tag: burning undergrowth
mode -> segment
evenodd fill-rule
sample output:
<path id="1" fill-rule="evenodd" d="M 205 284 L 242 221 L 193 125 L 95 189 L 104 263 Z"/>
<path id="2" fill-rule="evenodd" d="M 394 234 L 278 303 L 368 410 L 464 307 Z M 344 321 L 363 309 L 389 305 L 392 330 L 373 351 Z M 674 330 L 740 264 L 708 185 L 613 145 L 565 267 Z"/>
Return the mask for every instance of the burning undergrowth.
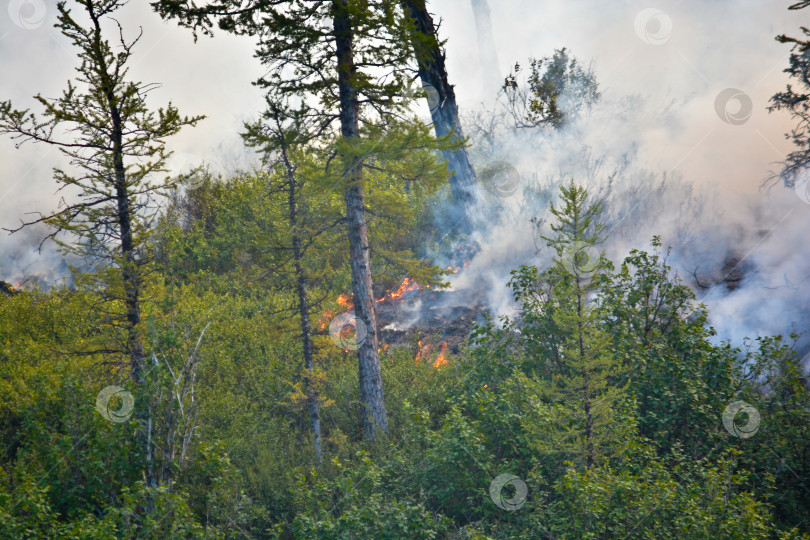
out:
<path id="1" fill-rule="evenodd" d="M 455 354 L 470 334 L 473 324 L 481 320 L 487 311 L 483 298 L 476 298 L 467 291 L 432 290 L 425 287 L 418 287 L 410 290 L 397 299 L 378 302 L 376 308 L 377 319 L 382 343 L 394 346 L 409 344 L 413 336 L 417 336 L 421 346 L 424 342 L 420 355 L 427 355 L 437 348 L 440 356 L 446 351 Z M 436 345 L 430 342 L 437 339 Z"/>
<path id="2" fill-rule="evenodd" d="M 375 306 L 381 349 L 386 350 L 390 347 L 410 346 L 415 340 L 418 348 L 416 361 L 430 361 L 438 368 L 445 364 L 447 354 L 457 354 L 469 335 L 474 323 L 481 321 L 487 312 L 484 298 L 476 296 L 469 291 L 437 290 L 422 286 L 410 278 L 405 278 L 396 289 L 389 291 L 377 301 Z M 341 313 L 325 312 L 320 321 L 320 329 L 325 331 L 331 319 L 342 314 L 353 314 L 353 303 L 350 295 L 340 295 L 336 301 L 341 308 Z M 355 328 L 345 328 L 340 331 L 354 333 Z"/>
<path id="3" fill-rule="evenodd" d="M 393 292 L 387 292 L 375 305 L 382 346 L 400 346 L 412 343 L 415 338 L 418 350 L 416 361 L 430 359 L 437 368 L 446 364 L 446 354 L 456 354 L 469 336 L 474 324 L 481 321 L 488 312 L 486 296 L 473 286 L 459 291 L 452 288 L 436 289 L 421 285 L 406 277 Z M 480 249 L 476 243 L 463 242 L 449 250 L 448 254 L 440 259 L 449 276 L 455 278 L 466 269 Z"/>
<path id="4" fill-rule="evenodd" d="M 457 354 L 469 336 L 474 324 L 482 321 L 489 311 L 485 295 L 477 292 L 475 288 L 465 288 L 461 290 L 437 289 L 421 285 L 410 277 L 405 277 L 396 288 L 387 291 L 374 303 L 381 351 L 394 347 L 411 347 L 415 345 L 417 349 L 415 360 L 419 362 L 429 362 L 438 369 L 447 364 L 447 354 Z M 343 294 L 336 299 L 340 312 L 326 311 L 319 321 L 320 329 L 325 331 L 331 320 L 344 314 L 351 323 L 340 330 L 339 342 L 356 334 L 352 295 Z M 442 259 L 448 275 L 455 277 L 467 267 L 479 248 L 475 244 L 463 243 L 452 250 L 450 255 Z"/>

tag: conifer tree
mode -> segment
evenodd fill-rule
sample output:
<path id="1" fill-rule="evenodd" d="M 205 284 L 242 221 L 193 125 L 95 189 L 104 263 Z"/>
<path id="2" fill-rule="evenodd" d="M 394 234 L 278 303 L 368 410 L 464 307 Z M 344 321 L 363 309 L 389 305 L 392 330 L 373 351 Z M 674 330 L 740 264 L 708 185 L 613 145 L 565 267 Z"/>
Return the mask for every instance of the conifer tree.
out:
<path id="1" fill-rule="evenodd" d="M 622 428 L 614 421 L 625 392 L 609 384 L 609 380 L 616 375 L 618 368 L 610 347 L 610 337 L 602 323 L 605 319 L 604 308 L 596 302 L 595 294 L 605 284 L 606 273 L 612 267 L 597 247 L 604 239 L 604 226 L 596 220 L 603 209 L 601 201 L 589 205 L 587 190 L 572 183 L 561 187 L 559 206 L 551 204 L 551 212 L 556 221 L 550 225 L 554 235 L 543 238 L 555 253 L 552 266 L 542 273 L 533 267 L 523 267 L 515 273 L 512 282 L 517 298 L 522 304 L 528 330 L 523 338 L 535 360 L 540 382 L 536 386 L 539 410 L 551 413 L 551 424 L 555 426 L 553 435 L 539 438 L 538 443 L 545 451 L 572 455 L 583 459 L 587 468 L 595 465 L 611 442 L 621 438 L 614 430 Z"/>
<path id="2" fill-rule="evenodd" d="M 132 380 L 146 393 L 145 374 L 146 354 L 141 328 L 141 307 L 150 260 L 147 239 L 152 221 L 158 210 L 155 198 L 175 186 L 175 180 L 155 176 L 163 170 L 168 155 L 163 138 L 177 133 L 183 127 L 195 124 L 204 117 L 182 117 L 173 105 L 153 111 L 146 106 L 146 96 L 155 85 L 129 81 L 127 64 L 141 35 L 128 42 L 113 13 L 126 4 L 126 0 L 74 0 L 82 11 L 75 15 L 64 1 L 57 4 L 59 13 L 56 27 L 78 48 L 78 78 L 56 99 L 34 96 L 44 109 L 41 118 L 27 110 L 15 110 L 9 101 L 0 102 L 0 131 L 24 143 L 28 141 L 39 142 L 58 148 L 68 159 L 72 170 L 54 169 L 54 176 L 61 189 L 69 186 L 79 189 L 78 197 L 69 196 L 61 201 L 59 209 L 22 223 L 15 231 L 40 222 L 52 227 L 48 238 L 53 238 L 67 251 L 82 255 L 97 267 L 97 272 L 78 278 L 101 298 L 100 310 L 114 329 L 123 329 L 123 341 L 97 350 L 82 350 L 82 354 L 103 353 L 127 358 Z M 157 471 L 154 465 L 155 444 L 151 436 L 157 428 L 151 404 L 136 409 L 140 424 L 138 443 L 145 455 L 145 484 L 154 488 L 169 476 Z M 118 41 L 116 48 L 105 38 L 105 27 L 112 24 L 117 27 Z M 172 438 L 175 430 L 170 424 L 166 429 Z"/>
<path id="3" fill-rule="evenodd" d="M 313 202 L 306 200 L 304 189 L 306 181 L 302 179 L 295 158 L 296 147 L 306 140 L 306 130 L 301 128 L 294 113 L 290 114 L 287 109 L 276 103 L 270 102 L 263 116 L 264 123 L 260 121 L 248 125 L 244 138 L 247 144 L 262 149 L 265 153 L 265 165 L 270 169 L 267 174 L 271 179 L 270 191 L 286 196 L 289 231 L 288 244 L 281 248 L 292 252 L 292 257 L 285 258 L 292 263 L 298 305 L 297 309 L 300 323 L 303 361 L 305 370 L 306 399 L 316 459 L 319 464 L 322 460 L 322 442 L 320 404 L 314 361 L 313 331 L 310 311 L 312 302 L 310 296 L 310 274 L 305 267 L 307 252 L 322 234 L 334 228 L 338 221 L 331 226 L 321 226 L 311 223 L 312 208 L 306 208 Z M 328 214 L 321 217 L 320 222 L 329 220 Z"/>
<path id="4" fill-rule="evenodd" d="M 784 71 L 790 76 L 792 84 L 788 84 L 784 90 L 772 96 L 769 112 L 787 110 L 798 124 L 785 136 L 794 143 L 794 150 L 788 154 L 779 173 L 773 176 L 770 180 L 781 179 L 787 187 L 796 187 L 806 197 L 810 196 L 806 175 L 807 170 L 810 165 L 810 29 L 801 26 L 803 37 L 793 37 L 783 34 L 776 37 L 779 42 L 792 44 L 789 65 Z M 810 2 L 804 0 L 790 5 L 789 10 L 799 10 L 810 7 Z"/>
<path id="5" fill-rule="evenodd" d="M 72 170 L 54 169 L 54 176 L 60 190 L 69 186 L 78 189 L 78 199 L 70 195 L 61 200 L 59 209 L 22 223 L 15 231 L 37 223 L 51 225 L 50 238 L 56 239 L 65 250 L 85 256 L 102 269 L 101 286 L 114 327 L 124 328 L 124 345 L 107 351 L 123 353 L 128 357 L 132 377 L 136 383 L 141 383 L 145 354 L 140 327 L 144 272 L 149 259 L 145 243 L 148 227 L 156 212 L 155 198 L 174 186 L 174 181 L 156 174 L 163 170 L 168 155 L 163 139 L 177 133 L 182 127 L 195 125 L 203 116 L 183 117 L 173 105 L 153 111 L 146 106 L 146 95 L 157 86 L 129 80 L 127 64 L 141 35 L 128 42 L 120 25 L 111 15 L 126 4 L 127 0 L 73 0 L 82 12 L 75 15 L 64 1 L 58 3 L 58 28 L 78 50 L 78 76 L 57 99 L 34 96 L 44 110 L 40 118 L 28 109 L 16 110 L 9 101 L 0 102 L 0 133 L 9 134 L 21 144 L 31 141 L 57 147 L 68 159 Z M 105 36 L 111 30 L 119 35 L 115 47 Z M 115 306 L 124 305 L 123 314 Z M 113 23 L 118 29 L 104 28 Z"/>

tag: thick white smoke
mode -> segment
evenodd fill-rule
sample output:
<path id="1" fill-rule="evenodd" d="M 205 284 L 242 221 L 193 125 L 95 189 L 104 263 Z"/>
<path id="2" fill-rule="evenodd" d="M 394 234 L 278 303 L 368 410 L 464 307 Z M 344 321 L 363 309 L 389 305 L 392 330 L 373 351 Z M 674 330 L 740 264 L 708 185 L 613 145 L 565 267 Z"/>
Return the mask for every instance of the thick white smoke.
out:
<path id="1" fill-rule="evenodd" d="M 463 109 L 470 113 L 492 104 L 491 90 L 514 63 L 549 55 L 562 46 L 584 62 L 592 60 L 604 97 L 588 117 L 567 131 L 529 141 L 519 136 L 505 140 L 497 155 L 475 157 L 479 167 L 496 158 L 513 164 L 522 176 L 518 190 L 510 198 L 491 198 L 503 210 L 491 226 L 478 232 L 482 250 L 453 284 L 457 288 L 479 288 L 497 310 L 509 310 L 506 282 L 509 270 L 518 264 L 539 262 L 530 217 L 543 217 L 548 201 L 544 187 L 570 176 L 608 198 L 612 232 L 607 254 L 618 260 L 632 247 L 645 247 L 654 233 L 674 248 L 672 260 L 687 279 L 693 270 L 702 284 L 710 284 L 730 271 L 737 280 L 733 291 L 723 284 L 700 292 L 709 304 L 719 333 L 737 342 L 742 336 L 788 331 L 793 321 L 801 331 L 806 327 L 810 268 L 803 241 L 810 209 L 795 193 L 777 187 L 766 193 L 760 190 L 762 181 L 791 148 L 782 136 L 793 124 L 786 115 L 766 113 L 769 97 L 784 87 L 789 48 L 774 41 L 775 34 L 797 34 L 803 12 L 788 12 L 789 0 L 680 1 L 672 0 L 607 3 L 601 0 L 530 2 L 523 0 L 490 0 L 489 5 L 497 70 L 475 61 L 479 43 L 471 0 L 429 2 L 441 22 L 442 38 L 446 38 L 449 75 Z M 179 154 L 172 166 L 215 158 L 229 170 L 231 159 L 220 151 L 235 153 L 242 120 L 253 118 L 263 108 L 260 90 L 248 84 L 261 74 L 261 66 L 252 58 L 253 40 L 223 35 L 194 44 L 190 32 L 161 21 L 145 3 L 130 3 L 120 17 L 126 28 L 144 27 L 132 74 L 137 79 L 164 83 L 153 96 L 155 106 L 170 100 L 186 114 L 206 114 L 210 118 L 169 142 Z M 75 62 L 69 45 L 53 28 L 55 9 L 47 2 L 43 19 L 35 12 L 15 14 L 0 9 L 0 97 L 24 106 L 34 105 L 31 95 L 59 96 Z M 0 140 L 0 214 L 4 227 L 15 226 L 26 211 L 55 209 L 58 198 L 49 168 L 60 164 L 56 155 L 32 144 L 18 151 L 6 138 Z M 17 281 L 25 274 L 46 275 L 66 269 L 50 246 L 42 256 L 32 253 L 38 237 L 0 235 L 1 279 Z M 720 96 L 729 96 L 719 109 L 716 102 Z"/>
<path id="2" fill-rule="evenodd" d="M 772 40 L 777 33 L 795 33 L 801 21 L 786 9 L 790 2 L 735 2 L 733 6 L 707 2 L 606 5 L 598 2 L 548 3 L 536 8 L 525 3 L 505 1 L 493 9 L 494 34 L 502 62 L 528 64 L 528 57 L 550 56 L 555 48 L 565 47 L 582 61 L 592 61 L 604 96 L 590 114 L 561 131 L 547 130 L 539 135 L 526 130 L 501 130 L 494 146 L 478 136 L 491 125 L 492 97 L 456 88 L 466 106 L 465 129 L 473 138 L 477 167 L 493 161 L 508 161 L 522 177 L 517 192 L 505 198 L 489 197 L 486 206 L 495 217 L 475 233 L 481 250 L 464 271 L 450 279 L 455 290 L 476 289 L 495 312 L 508 313 L 514 309 L 506 283 L 511 269 L 520 264 L 546 265 L 550 254 L 537 242 L 531 218 L 547 219 L 548 197 L 562 181 L 572 178 L 606 201 L 610 238 L 605 246 L 608 256 L 618 263 L 632 248 L 647 248 L 652 235 L 661 235 L 665 246 L 672 247 L 671 263 L 707 304 L 719 337 L 740 345 L 744 337 L 808 330 L 810 310 L 810 252 L 802 241 L 810 225 L 809 198 L 779 185 L 764 191 L 761 185 L 791 148 L 782 137 L 793 121 L 785 114 L 767 114 L 769 96 L 784 87 L 789 48 Z M 460 50 L 474 46 L 474 36 L 463 37 L 459 28 L 472 21 L 461 12 L 448 10 L 445 17 L 448 46 L 449 67 L 463 72 L 469 60 Z"/>

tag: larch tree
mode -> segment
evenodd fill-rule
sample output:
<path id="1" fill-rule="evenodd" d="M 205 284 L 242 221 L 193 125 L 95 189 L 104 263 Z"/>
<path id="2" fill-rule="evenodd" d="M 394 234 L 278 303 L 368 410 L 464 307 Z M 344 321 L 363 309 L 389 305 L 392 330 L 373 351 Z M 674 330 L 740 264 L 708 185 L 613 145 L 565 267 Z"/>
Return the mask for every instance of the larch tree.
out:
<path id="1" fill-rule="evenodd" d="M 58 28 L 78 50 L 78 76 L 57 99 L 34 96 L 44 110 L 39 117 L 28 109 L 16 110 L 10 101 L 0 102 L 0 133 L 8 134 L 21 144 L 31 141 L 56 147 L 68 158 L 71 169 L 53 169 L 60 190 L 68 186 L 78 188 L 78 198 L 63 198 L 57 210 L 23 222 L 14 231 L 43 222 L 52 228 L 48 238 L 54 239 L 65 249 L 87 257 L 102 269 L 103 294 L 112 314 L 112 325 L 124 328 L 125 345 L 108 352 L 123 353 L 128 359 L 132 378 L 138 384 L 142 382 L 145 353 L 140 327 L 144 268 L 148 261 L 145 237 L 157 209 L 155 198 L 174 186 L 173 180 L 155 174 L 161 172 L 169 155 L 165 148 L 164 138 L 176 134 L 182 127 L 195 125 L 203 116 L 183 117 L 172 104 L 153 112 L 146 105 L 146 95 L 157 85 L 131 81 L 126 66 L 141 35 L 127 42 L 122 28 L 112 16 L 114 12 L 127 4 L 127 0 L 73 0 L 82 13 L 76 18 L 65 1 L 58 2 Z M 117 43 L 114 47 L 105 37 L 110 30 L 117 34 Z M 116 307 L 123 304 L 123 313 Z"/>
<path id="2" fill-rule="evenodd" d="M 562 309 L 557 309 L 554 318 L 559 327 L 567 330 L 570 336 L 561 349 L 569 370 L 569 382 L 559 392 L 564 396 L 569 394 L 581 398 L 586 463 L 589 468 L 594 465 L 596 456 L 595 439 L 596 412 L 600 397 L 606 392 L 606 370 L 611 358 L 606 351 L 607 337 L 598 326 L 594 308 L 587 297 L 599 281 L 591 279 L 591 275 L 605 267 L 601 255 L 594 257 L 595 246 L 604 240 L 602 233 L 605 227 L 594 220 L 602 211 L 601 203 L 587 206 L 587 191 L 571 182 L 570 186 L 561 188 L 563 206 L 559 208 L 552 204 L 550 211 L 558 222 L 550 226 L 557 235 L 550 237 L 543 237 L 556 252 L 555 270 L 563 275 L 563 279 L 553 279 L 555 296 L 561 304 Z M 570 299 L 574 302 L 570 305 L 566 305 Z"/>
<path id="3" fill-rule="evenodd" d="M 289 234 L 283 249 L 289 253 L 284 262 L 292 265 L 302 343 L 302 354 L 305 373 L 306 400 L 316 460 L 319 464 L 322 460 L 322 440 L 320 403 L 314 359 L 313 329 L 310 314 L 311 307 L 310 274 L 307 270 L 307 253 L 321 235 L 335 228 L 339 224 L 339 219 L 328 225 L 312 223 L 310 206 L 312 202 L 303 191 L 310 189 L 298 168 L 295 152 L 307 140 L 306 129 L 300 125 L 296 114 L 287 107 L 271 101 L 261 120 L 246 126 L 247 130 L 243 137 L 248 145 L 262 150 L 271 182 L 270 191 L 286 198 L 286 209 L 288 214 Z"/>
<path id="4" fill-rule="evenodd" d="M 359 341 L 357 351 L 363 430 L 366 438 L 372 440 L 387 429 L 387 412 L 385 407 L 378 352 L 378 338 L 370 254 L 369 221 L 373 216 L 366 205 L 366 189 L 370 170 L 379 169 L 379 163 L 370 163 L 383 154 L 402 160 L 411 151 L 419 152 L 427 148 L 441 149 L 442 143 L 419 137 L 419 129 L 409 129 L 407 121 L 412 93 L 408 70 L 412 55 L 411 42 L 395 0 L 328 0 L 309 2 L 294 0 L 263 1 L 217 0 L 198 5 L 181 0 L 158 0 L 152 4 L 163 17 L 179 19 L 180 24 L 209 35 L 215 23 L 225 31 L 258 36 L 257 56 L 267 68 L 267 74 L 256 83 L 279 101 L 286 99 L 299 100 L 311 131 L 333 148 L 328 167 L 330 171 L 340 170 L 333 188 L 342 193 L 345 204 L 345 226 L 348 239 L 354 310 L 358 326 L 364 327 L 365 337 Z M 419 159 L 419 167 L 429 170 L 433 166 Z"/>
<path id="5" fill-rule="evenodd" d="M 626 395 L 625 389 L 612 386 L 609 381 L 619 373 L 619 366 L 611 351 L 610 337 L 604 326 L 605 310 L 594 296 L 606 283 L 606 272 L 613 268 L 597 247 L 604 239 L 604 226 L 596 220 L 603 209 L 601 202 L 589 204 L 587 190 L 573 183 L 561 187 L 560 206 L 551 205 L 551 212 L 556 222 L 550 225 L 553 235 L 543 238 L 555 252 L 552 267 L 540 273 L 536 267 L 524 266 L 514 272 L 511 284 L 520 303 L 526 325 L 521 338 L 527 350 L 536 359 L 534 369 L 540 376 L 536 389 L 535 412 L 529 423 L 530 431 L 537 435 L 537 447 L 544 453 L 555 456 L 568 454 L 581 459 L 587 468 L 594 467 L 610 449 L 625 444 L 633 427 L 619 420 Z"/>

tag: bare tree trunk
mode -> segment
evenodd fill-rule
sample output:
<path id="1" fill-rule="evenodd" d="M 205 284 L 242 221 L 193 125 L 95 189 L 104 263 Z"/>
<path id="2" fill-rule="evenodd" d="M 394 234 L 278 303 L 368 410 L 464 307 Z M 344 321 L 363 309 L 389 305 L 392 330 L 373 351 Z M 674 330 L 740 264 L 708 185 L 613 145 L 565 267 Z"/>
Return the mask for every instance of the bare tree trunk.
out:
<path id="1" fill-rule="evenodd" d="M 372 286 L 368 232 L 361 163 L 356 162 L 347 166 L 345 173 L 349 181 L 345 194 L 346 210 L 354 302 L 357 325 L 363 324 L 367 332 L 366 338 L 358 343 L 358 370 L 364 434 L 368 440 L 375 440 L 377 433 L 387 431 L 387 412 L 385 408 L 378 351 L 377 327 Z M 354 79 L 356 69 L 353 56 L 353 38 L 350 17 L 346 0 L 333 0 L 335 45 L 337 54 L 341 133 L 348 142 L 359 138 L 359 103 Z"/>
<path id="2" fill-rule="evenodd" d="M 280 122 L 277 118 L 277 125 L 279 130 L 281 155 L 287 176 L 288 194 L 289 220 L 292 231 L 292 242 L 299 306 L 304 364 L 307 374 L 306 381 L 307 401 L 310 419 L 310 426 L 313 436 L 317 463 L 321 463 L 322 459 L 321 429 L 319 403 L 319 397 L 314 375 L 313 349 L 307 290 L 307 282 L 302 263 L 303 254 L 298 229 L 295 171 L 289 159 L 284 133 Z"/>
<path id="3" fill-rule="evenodd" d="M 491 12 L 487 0 L 471 0 L 478 39 L 480 63 L 482 75 L 482 80 L 485 91 L 497 90 L 503 82 L 499 66 L 499 61 L 492 27 Z"/>
<path id="4" fill-rule="evenodd" d="M 115 142 L 116 149 L 115 154 L 116 194 L 123 261 L 122 266 L 122 276 L 125 295 L 125 304 L 127 324 L 127 349 L 130 359 L 132 377 L 136 384 L 144 382 L 142 373 L 145 355 L 143 343 L 138 328 L 141 319 L 140 310 L 140 282 L 137 265 L 134 254 L 134 246 L 131 228 L 131 212 L 128 193 L 125 182 L 123 163 L 119 140 Z M 114 121 L 114 132 L 120 136 L 120 126 L 116 127 Z"/>
<path id="5" fill-rule="evenodd" d="M 435 131 L 437 137 L 449 137 L 454 142 L 460 143 L 464 138 L 458 114 L 458 109 L 453 87 L 449 84 L 445 61 L 445 56 L 432 19 L 427 10 L 425 0 L 402 0 L 403 7 L 414 23 L 415 35 L 411 38 L 421 81 L 428 94 L 428 101 Z M 450 180 L 451 192 L 462 214 L 464 223 L 467 228 L 471 225 L 477 190 L 477 178 L 465 147 L 461 146 L 453 150 L 443 151 L 443 157 L 447 162 L 451 175 Z"/>

